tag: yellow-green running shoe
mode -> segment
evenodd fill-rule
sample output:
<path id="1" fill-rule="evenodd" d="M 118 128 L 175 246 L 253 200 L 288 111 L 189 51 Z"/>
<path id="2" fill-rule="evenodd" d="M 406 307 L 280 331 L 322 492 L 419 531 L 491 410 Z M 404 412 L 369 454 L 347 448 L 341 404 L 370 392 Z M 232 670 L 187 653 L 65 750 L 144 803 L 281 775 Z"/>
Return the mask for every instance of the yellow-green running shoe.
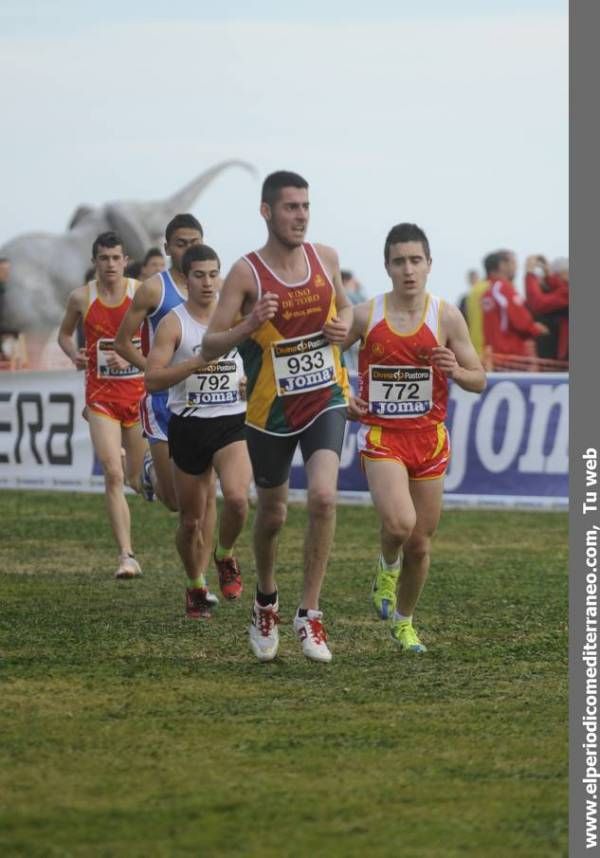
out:
<path id="1" fill-rule="evenodd" d="M 428 650 L 420 641 L 414 629 L 410 620 L 399 620 L 392 623 L 391 635 L 394 642 L 405 652 L 423 653 Z"/>
<path id="2" fill-rule="evenodd" d="M 399 574 L 399 570 L 387 570 L 382 568 L 382 558 L 380 557 L 378 561 L 377 569 L 372 588 L 372 601 L 376 612 L 379 618 L 383 620 L 387 620 L 392 618 L 396 607 L 396 593 Z"/>

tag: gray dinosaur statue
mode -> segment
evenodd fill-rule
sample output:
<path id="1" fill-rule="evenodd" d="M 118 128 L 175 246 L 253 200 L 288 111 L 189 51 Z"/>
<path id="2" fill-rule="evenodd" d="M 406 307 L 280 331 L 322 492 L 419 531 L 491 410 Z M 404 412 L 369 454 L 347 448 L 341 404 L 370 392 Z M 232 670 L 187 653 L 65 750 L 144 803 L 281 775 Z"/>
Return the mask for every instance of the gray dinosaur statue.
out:
<path id="1" fill-rule="evenodd" d="M 44 330 L 55 326 L 61 319 L 69 292 L 83 282 L 84 274 L 90 265 L 91 247 L 96 235 L 107 230 L 114 230 L 122 236 L 126 251 L 132 259 L 141 259 L 149 247 L 159 244 L 163 237 L 166 224 L 178 213 L 189 211 L 198 197 L 221 172 L 235 165 L 255 174 L 255 169 L 248 163 L 238 160 L 228 160 L 211 167 L 167 199 L 147 202 L 123 201 L 108 203 L 97 209 L 80 206 L 72 217 L 68 231 L 63 234 L 31 233 L 18 236 L 0 247 L 0 255 L 9 258 L 11 265 L 11 273 L 6 294 L 4 328 L 10 330 Z"/>

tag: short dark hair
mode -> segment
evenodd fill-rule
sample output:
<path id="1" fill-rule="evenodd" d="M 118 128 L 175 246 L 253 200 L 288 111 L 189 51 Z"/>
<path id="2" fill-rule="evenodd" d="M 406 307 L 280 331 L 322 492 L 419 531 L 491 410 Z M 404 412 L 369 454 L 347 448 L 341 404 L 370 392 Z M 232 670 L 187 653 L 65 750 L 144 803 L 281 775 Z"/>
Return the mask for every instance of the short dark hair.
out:
<path id="1" fill-rule="evenodd" d="M 124 271 L 124 276 L 135 279 L 139 279 L 140 275 L 141 275 L 142 263 L 138 261 L 134 260 L 127 264 Z"/>
<path id="2" fill-rule="evenodd" d="M 303 177 L 296 173 L 282 170 L 270 174 L 265 179 L 263 183 L 261 195 L 261 201 L 271 206 L 276 202 L 282 189 L 288 187 L 292 187 L 300 189 L 308 189 L 308 183 Z"/>
<path id="3" fill-rule="evenodd" d="M 162 251 L 157 247 L 151 247 L 146 253 L 143 260 L 144 267 L 151 259 L 155 257 L 159 257 L 163 258 Z"/>
<path id="4" fill-rule="evenodd" d="M 177 229 L 184 228 L 198 230 L 202 238 L 204 236 L 202 227 L 199 221 L 190 213 L 183 213 L 181 214 L 177 214 L 167 225 L 165 232 L 165 237 L 168 244 L 173 234 Z"/>
<path id="5" fill-rule="evenodd" d="M 427 260 L 431 259 L 430 247 L 428 239 L 425 233 L 420 227 L 415 224 L 409 223 L 400 223 L 391 228 L 386 238 L 384 248 L 384 255 L 385 263 L 388 263 L 389 252 L 391 245 L 398 243 L 403 243 L 412 241 L 421 243 Z"/>
<path id="6" fill-rule="evenodd" d="M 212 260 L 216 261 L 220 270 L 220 260 L 215 250 L 208 246 L 209 245 L 191 245 L 185 252 L 182 259 L 182 268 L 183 274 L 187 277 L 191 269 L 192 263 L 197 261 L 200 262 Z"/>
<path id="7" fill-rule="evenodd" d="M 120 237 L 115 231 L 107 231 L 98 235 L 92 246 L 92 258 L 96 259 L 99 247 L 108 248 L 114 248 L 120 245 L 125 256 L 125 250 L 122 239 Z"/>
<path id="8" fill-rule="evenodd" d="M 483 263 L 487 277 L 499 269 L 501 263 L 509 260 L 512 254 L 511 251 L 505 250 L 498 250 L 484 256 Z"/>
<path id="9" fill-rule="evenodd" d="M 342 283 L 346 283 L 347 282 L 354 277 L 354 275 L 352 271 L 347 269 L 341 269 L 341 271 L 340 271 Z"/>

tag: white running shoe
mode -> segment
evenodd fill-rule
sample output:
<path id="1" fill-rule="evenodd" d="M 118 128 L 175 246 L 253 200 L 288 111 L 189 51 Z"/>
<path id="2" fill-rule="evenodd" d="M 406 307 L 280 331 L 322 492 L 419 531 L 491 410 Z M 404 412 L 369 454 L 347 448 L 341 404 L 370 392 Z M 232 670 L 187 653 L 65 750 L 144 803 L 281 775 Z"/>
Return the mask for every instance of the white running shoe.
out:
<path id="1" fill-rule="evenodd" d="M 277 626 L 280 621 L 278 613 L 278 603 L 262 607 L 255 600 L 251 616 L 251 624 L 249 628 L 249 640 L 252 651 L 260 661 L 269 661 L 274 659 L 277 654 L 279 643 L 279 634 Z"/>
<path id="2" fill-rule="evenodd" d="M 138 577 L 142 575 L 142 571 L 138 562 L 132 554 L 130 554 L 125 552 L 120 555 L 118 568 L 115 573 L 115 578 L 120 579 L 128 579 Z"/>
<path id="3" fill-rule="evenodd" d="M 205 599 L 206 602 L 213 607 L 217 607 L 219 604 L 219 600 L 217 596 L 208 589 L 208 584 L 205 575 L 201 575 L 202 585 L 206 590 Z"/>
<path id="4" fill-rule="evenodd" d="M 301 643 L 303 652 L 306 657 L 316 661 L 325 662 L 330 662 L 332 659 L 332 655 L 327 645 L 327 635 L 322 622 L 322 612 L 314 610 L 308 610 L 306 617 L 299 617 L 297 613 L 293 622 L 294 628 Z"/>

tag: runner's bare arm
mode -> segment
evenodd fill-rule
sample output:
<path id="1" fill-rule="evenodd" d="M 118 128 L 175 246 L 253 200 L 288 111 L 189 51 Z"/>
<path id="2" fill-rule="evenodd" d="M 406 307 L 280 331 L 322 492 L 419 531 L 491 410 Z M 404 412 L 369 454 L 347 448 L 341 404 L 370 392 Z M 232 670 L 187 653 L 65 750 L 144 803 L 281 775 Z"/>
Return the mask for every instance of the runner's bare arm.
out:
<path id="1" fill-rule="evenodd" d="M 432 351 L 432 361 L 442 372 L 452 379 L 462 388 L 468 391 L 480 393 L 486 388 L 486 375 L 480 360 L 470 338 L 466 322 L 459 309 L 453 305 L 444 303 L 442 313 L 441 328 L 445 333 L 446 345 L 435 347 Z"/>
<path id="2" fill-rule="evenodd" d="M 336 302 L 337 315 L 323 326 L 323 332 L 329 342 L 341 345 L 344 341 L 352 322 L 352 307 L 342 283 L 338 255 L 333 248 L 323 245 L 315 245 L 316 250 L 329 275 L 334 287 Z"/>
<path id="3" fill-rule="evenodd" d="M 145 379 L 145 384 L 148 391 L 155 392 L 168 389 L 186 378 L 206 365 L 200 354 L 173 366 L 169 366 L 175 351 L 179 345 L 181 334 L 181 325 L 177 314 L 171 311 L 162 319 L 157 328 L 153 343 L 146 360 Z"/>
<path id="4" fill-rule="evenodd" d="M 86 368 L 88 360 L 85 348 L 77 349 L 73 340 L 73 336 L 78 324 L 84 313 L 88 294 L 87 286 L 81 286 L 70 293 L 63 319 L 59 328 L 58 341 L 59 346 L 79 370 Z"/>
<path id="5" fill-rule="evenodd" d="M 363 340 L 366 336 L 371 310 L 371 302 L 367 301 L 353 307 L 353 319 L 350 329 L 342 346 L 343 351 L 347 349 L 359 339 Z M 351 393 L 349 399 L 347 415 L 349 420 L 356 420 L 368 412 L 368 403 L 356 395 Z"/>
<path id="6" fill-rule="evenodd" d="M 139 349 L 133 344 L 132 340 L 138 333 L 140 326 L 146 317 L 157 307 L 161 297 L 162 281 L 160 277 L 153 276 L 136 290 L 133 300 L 126 313 L 117 332 L 114 343 L 116 352 L 129 363 L 142 370 L 146 368 L 146 358 Z"/>
<path id="7" fill-rule="evenodd" d="M 226 278 L 219 296 L 219 300 L 202 341 L 202 352 L 208 362 L 226 353 L 241 343 L 266 321 L 274 317 L 278 306 L 278 299 L 273 293 L 266 293 L 257 301 L 257 288 L 251 271 L 246 263 L 240 259 L 233 267 Z M 241 313 L 248 309 L 253 302 L 251 310 L 242 320 L 236 323 Z"/>
<path id="8" fill-rule="evenodd" d="M 352 321 L 346 337 L 340 347 L 344 351 L 360 339 L 364 339 L 367 329 L 371 306 L 371 302 L 365 302 L 352 307 Z"/>

